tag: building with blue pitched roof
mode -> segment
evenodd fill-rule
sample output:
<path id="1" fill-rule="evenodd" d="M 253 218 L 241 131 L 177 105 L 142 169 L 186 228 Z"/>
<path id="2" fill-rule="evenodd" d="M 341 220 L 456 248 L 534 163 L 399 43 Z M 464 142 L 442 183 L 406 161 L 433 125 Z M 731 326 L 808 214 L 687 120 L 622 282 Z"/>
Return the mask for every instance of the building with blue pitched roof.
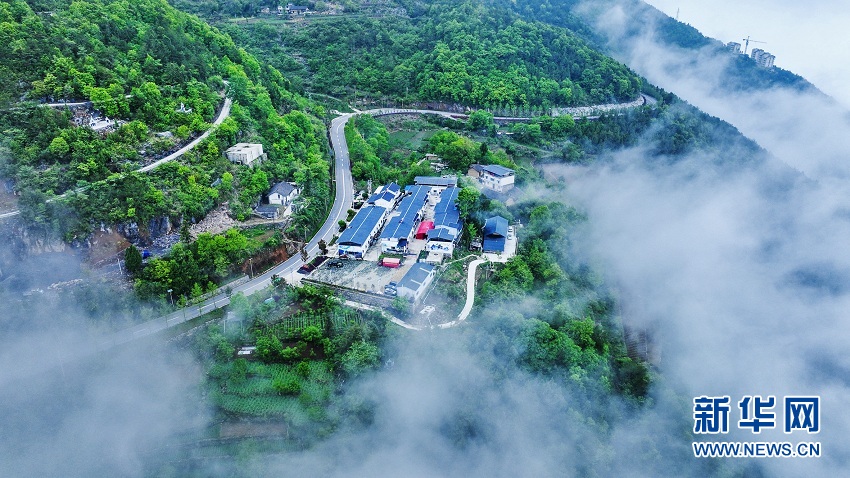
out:
<path id="1" fill-rule="evenodd" d="M 351 257 L 362 259 L 368 249 L 377 239 L 378 233 L 385 222 L 387 214 L 387 209 L 379 206 L 364 206 L 355 216 L 349 225 L 341 234 L 338 241 L 338 255 L 341 257 Z"/>
<path id="2" fill-rule="evenodd" d="M 387 185 L 379 187 L 367 200 L 367 204 L 383 207 L 390 210 L 394 207 L 401 193 L 401 189 L 399 185 L 393 182 Z"/>
<path id="3" fill-rule="evenodd" d="M 434 265 L 423 263 L 415 263 L 397 285 L 397 292 L 398 296 L 406 298 L 416 303 L 420 300 L 425 293 L 432 282 L 436 274 L 436 269 Z"/>
<path id="4" fill-rule="evenodd" d="M 460 214 L 457 204 L 457 199 L 460 189 L 456 187 L 448 187 L 441 193 L 439 202 L 436 204 L 434 212 L 434 228 L 427 233 L 427 241 L 425 249 L 430 252 L 446 254 L 452 254 L 462 232 L 462 223 L 460 219 Z"/>
<path id="5" fill-rule="evenodd" d="M 482 250 L 486 253 L 503 253 L 505 249 L 508 232 L 508 220 L 500 216 L 488 218 L 484 227 L 483 245 Z"/>
<path id="6" fill-rule="evenodd" d="M 409 243 L 413 238 L 417 227 L 422 218 L 430 190 L 428 186 L 414 186 L 405 188 L 406 194 L 401 200 L 397 209 L 399 214 L 390 218 L 380 236 L 382 252 L 406 253 Z"/>

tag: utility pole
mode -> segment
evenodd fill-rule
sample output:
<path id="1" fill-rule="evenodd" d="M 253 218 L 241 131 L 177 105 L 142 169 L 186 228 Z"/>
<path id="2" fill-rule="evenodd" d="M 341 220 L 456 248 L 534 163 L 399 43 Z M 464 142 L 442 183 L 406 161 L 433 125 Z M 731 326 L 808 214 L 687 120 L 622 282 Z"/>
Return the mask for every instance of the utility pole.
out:
<path id="1" fill-rule="evenodd" d="M 253 257 L 249 258 L 250 270 L 250 278 L 253 279 L 254 274 L 253 269 Z"/>

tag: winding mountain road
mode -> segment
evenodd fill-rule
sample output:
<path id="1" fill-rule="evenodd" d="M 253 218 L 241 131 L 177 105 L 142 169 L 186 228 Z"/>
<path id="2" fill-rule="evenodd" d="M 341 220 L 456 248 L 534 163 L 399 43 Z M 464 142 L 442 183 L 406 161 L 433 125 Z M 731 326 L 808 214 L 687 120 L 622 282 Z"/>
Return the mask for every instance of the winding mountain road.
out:
<path id="1" fill-rule="evenodd" d="M 306 251 L 312 257 L 318 253 L 318 242 L 323 239 L 329 242 L 338 228 L 338 221 L 347 215 L 347 211 L 352 205 L 354 191 L 348 150 L 344 134 L 345 123 L 355 114 L 345 114 L 334 119 L 329 130 L 331 145 L 335 153 L 334 175 L 335 189 L 334 202 L 328 217 L 317 233 L 307 244 Z M 229 295 L 222 293 L 199 304 L 187 307 L 165 316 L 122 330 L 103 340 L 98 344 L 100 349 L 104 349 L 129 342 L 153 334 L 193 319 L 229 304 L 230 300 Z M 258 275 L 247 282 L 232 289 L 232 293 L 241 293 L 251 295 L 269 286 L 273 275 L 285 277 L 293 273 L 303 264 L 300 255 L 296 255 L 262 274 Z"/>
<path id="2" fill-rule="evenodd" d="M 232 100 L 226 97 L 222 108 L 211 127 L 197 138 L 173 153 L 151 164 L 138 169 L 137 172 L 148 172 L 168 162 L 174 161 L 182 156 L 196 147 L 214 131 L 216 127 L 229 117 L 232 104 Z M 0 214 L 0 220 L 20 215 L 20 210 L 15 210 Z M 68 191 L 60 195 L 46 201 L 51 202 L 57 199 L 66 197 L 71 191 Z M 72 192 L 82 192 L 86 188 L 78 188 Z M 87 104 L 85 103 L 68 103 L 67 106 L 73 106 L 79 104 Z M 59 105 L 64 106 L 64 102 L 63 104 L 51 104 L 45 106 L 55 106 Z"/>
<path id="3" fill-rule="evenodd" d="M 322 239 L 329 243 L 338 229 L 338 221 L 347 216 L 347 212 L 352 206 L 354 192 L 349 153 L 344 133 L 345 126 L 349 119 L 358 114 L 377 116 L 400 114 L 433 114 L 453 118 L 460 114 L 453 112 L 397 108 L 381 108 L 343 114 L 332 120 L 329 130 L 329 135 L 335 159 L 334 166 L 335 197 L 330 213 L 321 228 L 308 243 L 305 248 L 310 257 L 314 257 L 319 251 L 318 244 Z M 168 315 L 119 331 L 100 341 L 98 348 L 105 349 L 157 333 L 228 305 L 230 301 L 229 295 L 222 293 L 208 299 L 201 303 L 178 310 Z M 287 277 L 296 271 L 304 262 L 299 255 L 295 255 L 284 262 L 240 285 L 232 288 L 232 293 L 242 293 L 247 296 L 263 290 L 271 285 L 272 276 Z M 474 283 L 475 271 L 480 264 L 487 261 L 480 260 L 472 263 L 467 288 L 467 302 L 457 321 L 439 326 L 444 328 L 457 325 L 469 315 L 474 301 Z M 175 159 L 162 158 L 159 163 Z M 149 168 L 156 167 L 154 162 Z"/>

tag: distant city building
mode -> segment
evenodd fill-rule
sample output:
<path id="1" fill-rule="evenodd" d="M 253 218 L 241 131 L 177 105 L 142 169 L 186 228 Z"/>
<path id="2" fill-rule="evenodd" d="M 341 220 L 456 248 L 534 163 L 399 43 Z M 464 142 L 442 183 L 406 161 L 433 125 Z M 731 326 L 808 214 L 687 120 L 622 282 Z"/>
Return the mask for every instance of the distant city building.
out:
<path id="1" fill-rule="evenodd" d="M 768 52 L 757 48 L 752 50 L 751 56 L 756 62 L 760 66 L 764 68 L 770 68 L 774 66 L 774 62 L 776 57 Z"/>
<path id="2" fill-rule="evenodd" d="M 740 54 L 742 45 L 740 43 L 734 42 L 728 42 L 726 46 L 729 51 L 736 54 Z"/>
<path id="3" fill-rule="evenodd" d="M 398 296 L 406 298 L 416 303 L 420 300 L 425 293 L 432 282 L 436 273 L 436 269 L 434 265 L 422 263 L 415 263 L 399 282 L 397 286 L 397 292 Z"/>
<path id="4" fill-rule="evenodd" d="M 262 144 L 246 143 L 238 143 L 230 148 L 225 152 L 227 159 L 234 163 L 239 163 L 248 166 L 253 166 L 255 162 L 261 162 L 265 156 Z"/>

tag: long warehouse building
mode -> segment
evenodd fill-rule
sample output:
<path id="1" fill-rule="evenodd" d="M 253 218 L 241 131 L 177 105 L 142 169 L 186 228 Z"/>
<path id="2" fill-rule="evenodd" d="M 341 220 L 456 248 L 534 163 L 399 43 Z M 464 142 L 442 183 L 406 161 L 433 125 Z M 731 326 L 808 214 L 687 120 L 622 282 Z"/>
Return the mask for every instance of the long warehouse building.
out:
<path id="1" fill-rule="evenodd" d="M 413 185 L 405 188 L 407 195 L 403 197 L 397 209 L 400 213 L 390 219 L 380 236 L 382 253 L 406 253 L 409 243 L 413 238 L 427 202 L 430 186 Z"/>
<path id="2" fill-rule="evenodd" d="M 385 221 L 387 213 L 387 209 L 379 206 L 363 206 L 340 236 L 338 242 L 338 256 L 343 257 L 362 259 L 368 249 L 377 239 L 378 234 Z"/>
<path id="3" fill-rule="evenodd" d="M 456 187 L 448 187 L 441 193 L 439 202 L 435 205 L 433 227 L 427 234 L 426 250 L 433 253 L 441 253 L 445 255 L 451 255 L 460 237 L 462 230 L 462 224 L 460 218 L 460 213 L 457 204 L 457 200 L 460 189 Z"/>

